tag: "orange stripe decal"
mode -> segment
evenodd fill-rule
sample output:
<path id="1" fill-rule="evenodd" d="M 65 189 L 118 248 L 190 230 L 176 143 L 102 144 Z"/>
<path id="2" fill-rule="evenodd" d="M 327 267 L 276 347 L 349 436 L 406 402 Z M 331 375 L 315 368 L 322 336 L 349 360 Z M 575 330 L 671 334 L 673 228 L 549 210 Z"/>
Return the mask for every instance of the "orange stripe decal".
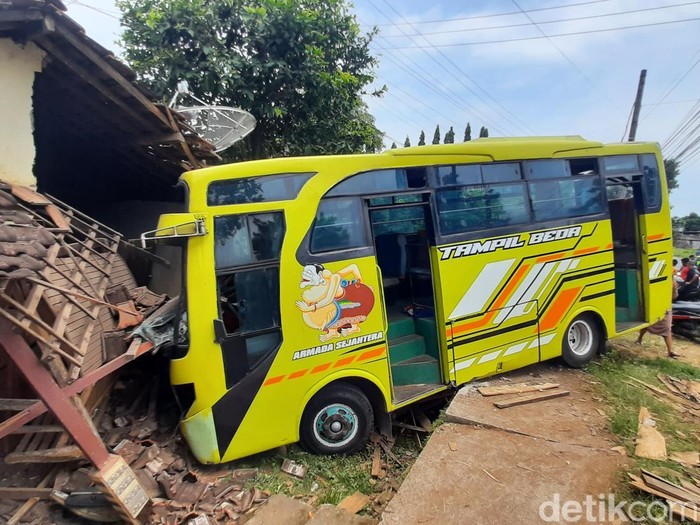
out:
<path id="1" fill-rule="evenodd" d="M 540 324 L 539 329 L 540 333 L 554 329 L 558 325 L 568 312 L 579 294 L 581 287 L 561 291 L 553 302 Z"/>
<path id="2" fill-rule="evenodd" d="M 285 375 L 283 375 L 279 376 L 273 377 L 265 381 L 264 386 L 267 386 L 275 384 L 280 382 L 284 379 Z"/>
<path id="3" fill-rule="evenodd" d="M 650 235 L 648 238 L 649 241 L 654 241 L 660 239 L 664 237 L 664 233 L 660 234 Z"/>
<path id="4" fill-rule="evenodd" d="M 358 361 L 361 361 L 373 358 L 373 357 L 377 357 L 381 355 L 385 352 L 386 348 L 385 346 L 381 346 L 381 347 L 371 350 L 367 351 L 360 355 Z"/>
<path id="5" fill-rule="evenodd" d="M 327 370 L 331 365 L 330 361 L 329 363 L 325 363 L 317 366 L 312 369 L 311 374 L 313 374 L 321 372 Z"/>
<path id="6" fill-rule="evenodd" d="M 606 246 L 606 250 L 612 249 L 615 246 L 612 244 L 613 243 L 609 244 Z"/>
<path id="7" fill-rule="evenodd" d="M 524 275 L 529 269 L 529 265 L 523 265 L 516 273 L 506 286 L 500 295 L 498 296 L 491 309 L 482 319 L 472 322 L 453 327 L 451 336 L 455 336 L 473 329 L 480 328 L 484 326 L 490 322 L 496 314 L 496 310 L 500 309 Z"/>
<path id="8" fill-rule="evenodd" d="M 288 379 L 295 379 L 301 377 L 307 373 L 308 369 L 305 369 L 297 371 L 289 375 Z"/>
<path id="9" fill-rule="evenodd" d="M 353 355 L 339 360 L 335 363 L 334 368 L 336 368 L 344 366 L 351 363 L 355 358 L 356 356 Z"/>
<path id="10" fill-rule="evenodd" d="M 565 252 L 561 252 L 561 253 L 544 256 L 536 259 L 536 263 L 547 262 L 557 260 L 563 258 L 565 254 Z"/>
<path id="11" fill-rule="evenodd" d="M 591 253 L 595 252 L 599 250 L 599 246 L 594 246 L 596 247 L 591 247 L 583 249 L 578 250 L 574 252 L 573 251 L 573 256 L 585 255 Z"/>

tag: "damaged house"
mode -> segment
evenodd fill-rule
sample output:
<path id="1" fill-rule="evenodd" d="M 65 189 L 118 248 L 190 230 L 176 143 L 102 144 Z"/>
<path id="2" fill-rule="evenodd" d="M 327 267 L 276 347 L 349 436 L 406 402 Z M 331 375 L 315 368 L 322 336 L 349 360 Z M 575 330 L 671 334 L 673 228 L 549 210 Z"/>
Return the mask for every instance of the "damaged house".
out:
<path id="1" fill-rule="evenodd" d="M 96 480 L 104 483 L 125 520 L 136 523 L 146 493 L 127 465 L 108 452 L 91 419 L 109 390 L 114 371 L 153 348 L 135 336 L 125 341 L 131 330 L 178 290 L 177 268 L 153 266 L 157 258 L 123 242 L 155 227 L 160 213 L 179 210 L 184 197 L 176 185 L 180 173 L 220 161 L 212 145 L 199 137 L 174 110 L 153 102 L 151 96 L 137 84 L 134 72 L 117 60 L 112 53 L 87 37 L 83 29 L 68 17 L 62 0 L 5 0 L 0 3 L 0 113 L 4 116 L 0 131 L 0 397 L 0 450 L 5 464 L 58 463 L 87 457 L 97 469 Z M 8 520 L 17 524 L 31 507 L 23 505 Z M 45 489 L 54 481 L 47 476 L 35 490 Z M 31 497 L 29 488 L 21 494 Z"/>

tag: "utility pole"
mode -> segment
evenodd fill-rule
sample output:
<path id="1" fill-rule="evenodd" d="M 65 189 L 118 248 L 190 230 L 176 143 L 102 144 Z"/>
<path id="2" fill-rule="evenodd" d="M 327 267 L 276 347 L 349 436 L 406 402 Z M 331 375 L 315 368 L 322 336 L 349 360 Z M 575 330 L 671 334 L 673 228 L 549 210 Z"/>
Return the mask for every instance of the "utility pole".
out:
<path id="1" fill-rule="evenodd" d="M 640 111 L 641 109 L 643 93 L 644 89 L 647 70 L 643 69 L 640 74 L 636 96 L 633 108 L 633 112 L 628 141 L 631 142 L 635 141 Z"/>

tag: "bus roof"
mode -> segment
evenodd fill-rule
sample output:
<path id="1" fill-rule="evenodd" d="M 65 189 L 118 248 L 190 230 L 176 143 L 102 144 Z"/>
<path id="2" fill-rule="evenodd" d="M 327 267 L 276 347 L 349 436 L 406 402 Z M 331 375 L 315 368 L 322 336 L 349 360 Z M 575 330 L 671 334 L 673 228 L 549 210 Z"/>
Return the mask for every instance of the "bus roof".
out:
<path id="1" fill-rule="evenodd" d="M 391 149 L 379 154 L 331 155 L 298 157 L 287 157 L 248 161 L 205 168 L 186 172 L 181 178 L 187 182 L 198 181 L 261 176 L 277 173 L 292 172 L 317 172 L 336 165 L 340 162 L 347 166 L 355 163 L 361 158 L 365 164 L 382 164 L 382 160 L 391 157 L 397 159 L 413 156 L 457 157 L 461 156 L 499 161 L 522 159 L 550 158 L 575 152 L 583 155 L 586 149 L 592 155 L 601 154 L 592 150 L 606 148 L 612 154 L 637 153 L 648 150 L 651 143 L 620 143 L 604 144 L 600 142 L 586 140 L 579 136 L 542 136 L 538 137 L 480 138 L 465 142 L 450 144 L 441 144 Z"/>

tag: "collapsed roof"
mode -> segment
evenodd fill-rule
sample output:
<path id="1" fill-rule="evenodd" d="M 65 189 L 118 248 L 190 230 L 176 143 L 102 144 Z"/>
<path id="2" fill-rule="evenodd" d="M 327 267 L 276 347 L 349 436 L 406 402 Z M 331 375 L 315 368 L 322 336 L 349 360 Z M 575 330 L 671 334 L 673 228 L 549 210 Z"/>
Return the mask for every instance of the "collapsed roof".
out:
<path id="1" fill-rule="evenodd" d="M 0 0 L 0 38 L 10 38 L 21 44 L 32 42 L 46 52 L 47 59 L 42 71 L 37 74 L 34 86 L 34 119 L 36 158 L 34 170 L 40 189 L 88 212 L 108 202 L 132 199 L 157 200 L 178 200 L 174 187 L 182 171 L 203 167 L 219 161 L 212 145 L 200 138 L 179 115 L 163 104 L 154 103 L 144 88 L 138 85 L 135 73 L 107 50 L 86 36 L 84 29 L 67 16 L 65 5 L 59 0 Z"/>

